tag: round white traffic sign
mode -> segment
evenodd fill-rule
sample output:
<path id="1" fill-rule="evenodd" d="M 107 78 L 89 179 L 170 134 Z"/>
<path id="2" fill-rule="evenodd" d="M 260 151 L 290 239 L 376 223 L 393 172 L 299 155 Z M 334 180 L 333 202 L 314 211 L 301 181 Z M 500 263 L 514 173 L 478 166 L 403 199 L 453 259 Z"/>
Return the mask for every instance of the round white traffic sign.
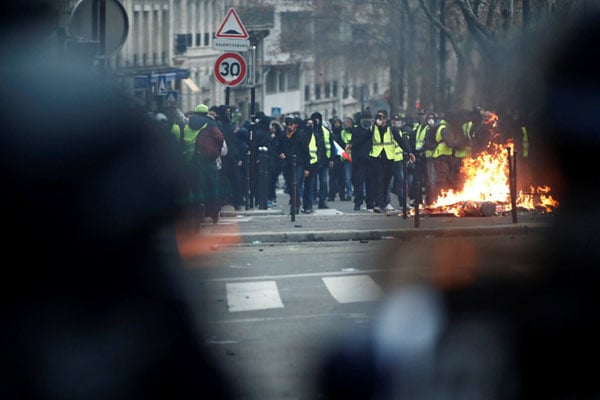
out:
<path id="1" fill-rule="evenodd" d="M 122 47 L 126 40 L 129 32 L 129 21 L 126 10 L 119 0 L 105 0 L 104 7 L 100 7 L 100 3 L 96 0 L 80 0 L 72 10 L 67 27 L 69 35 L 73 38 L 78 40 L 82 39 L 90 41 L 104 41 L 104 49 L 100 49 L 103 55 L 110 56 Z"/>
<path id="2" fill-rule="evenodd" d="M 247 68 L 246 60 L 239 53 L 231 52 L 222 54 L 216 61 L 214 68 L 214 73 L 217 80 L 222 84 L 229 87 L 233 87 L 239 85 L 246 78 Z"/>

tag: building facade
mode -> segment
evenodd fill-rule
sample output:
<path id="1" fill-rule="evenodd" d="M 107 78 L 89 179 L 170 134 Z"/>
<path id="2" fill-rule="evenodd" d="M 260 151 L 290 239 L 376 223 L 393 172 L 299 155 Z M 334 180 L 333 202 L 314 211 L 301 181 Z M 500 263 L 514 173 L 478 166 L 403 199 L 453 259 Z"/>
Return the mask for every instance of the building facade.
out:
<path id="1" fill-rule="evenodd" d="M 108 3 L 119 2 L 127 14 L 128 28 L 126 40 L 116 51 L 106 55 L 105 67 L 116 75 L 142 106 L 152 111 L 158 110 L 169 101 L 175 101 L 183 112 L 191 111 L 196 104 L 218 105 L 228 103 L 246 118 L 254 111 L 262 111 L 275 117 L 293 113 L 305 117 L 318 110 L 327 118 L 349 116 L 368 105 L 389 87 L 389 75 L 384 67 L 377 66 L 362 75 L 346 70 L 344 60 L 336 56 L 329 57 L 315 56 L 311 50 L 319 41 L 316 23 L 294 24 L 299 19 L 314 21 L 313 1 L 265 0 L 104 0 Z M 253 89 L 243 83 L 238 86 L 227 89 L 216 80 L 214 73 L 214 63 L 222 52 L 213 49 L 214 38 L 230 7 L 235 8 L 249 34 L 250 44 L 255 48 L 253 61 L 254 83 Z M 69 19 L 76 7 L 91 0 L 64 1 L 63 22 L 68 29 Z M 343 40 L 345 32 L 341 25 L 327 27 Z M 306 40 L 312 41 L 309 47 L 305 45 Z M 304 31 L 296 32 L 300 25 Z"/>

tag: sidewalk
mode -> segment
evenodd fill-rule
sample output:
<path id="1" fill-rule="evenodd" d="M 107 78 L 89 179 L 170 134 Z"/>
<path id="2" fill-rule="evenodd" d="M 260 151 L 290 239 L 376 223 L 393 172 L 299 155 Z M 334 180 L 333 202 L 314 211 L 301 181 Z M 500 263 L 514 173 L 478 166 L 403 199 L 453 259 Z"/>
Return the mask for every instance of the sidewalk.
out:
<path id="1" fill-rule="evenodd" d="M 201 232 L 210 236 L 215 243 L 265 243 L 367 240 L 376 240 L 397 238 L 404 239 L 427 236 L 469 236 L 476 235 L 525 234 L 544 231 L 552 227 L 553 215 L 522 212 L 518 214 L 517 223 L 513 223 L 511 215 L 486 217 L 421 216 L 417 227 L 414 218 L 403 218 L 400 210 L 394 213 L 380 214 L 365 210 L 353 211 L 353 201 L 338 201 L 328 202 L 329 209 L 315 209 L 315 214 L 296 214 L 294 222 L 289 214 L 288 195 L 278 189 L 277 194 L 277 205 L 267 209 L 255 209 L 236 211 L 230 206 L 222 208 L 220 221 L 217 225 L 203 224 Z M 398 208 L 397 200 L 393 199 L 391 204 Z"/>

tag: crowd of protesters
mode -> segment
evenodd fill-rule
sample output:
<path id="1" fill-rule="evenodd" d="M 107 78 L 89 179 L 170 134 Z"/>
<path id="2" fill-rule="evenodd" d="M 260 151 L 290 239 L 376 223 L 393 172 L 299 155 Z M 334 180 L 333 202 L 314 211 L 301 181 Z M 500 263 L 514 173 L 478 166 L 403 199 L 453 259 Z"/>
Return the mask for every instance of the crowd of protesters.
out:
<path id="1" fill-rule="evenodd" d="M 233 122 L 232 109 L 225 105 L 209 107 L 201 103 L 186 115 L 174 106 L 157 114 L 180 143 L 183 158 L 188 166 L 189 198 L 182 199 L 191 205 L 196 225 L 208 218 L 217 223 L 222 205 L 230 205 L 239 210 L 264 206 L 270 208 L 277 205 L 276 189 L 283 189 L 288 196 L 290 214 L 313 214 L 315 208 L 327 209 L 330 201 L 354 201 L 354 211 L 367 210 L 377 213 L 393 212 L 392 197 L 396 196 L 399 207 L 413 208 L 417 201 L 430 206 L 445 189 L 459 190 L 463 182 L 460 170 L 463 159 L 486 151 L 493 143 L 504 144 L 509 136 L 515 142 L 522 157 L 528 156 L 528 139 L 526 127 L 514 117 L 500 129 L 498 114 L 479 108 L 456 112 L 437 113 L 420 110 L 413 116 L 401 114 L 388 115 L 387 109 L 380 109 L 373 115 L 368 107 L 350 117 L 325 120 L 320 112 L 313 112 L 308 119 L 292 115 L 273 118 L 260 111 L 250 120 Z"/>

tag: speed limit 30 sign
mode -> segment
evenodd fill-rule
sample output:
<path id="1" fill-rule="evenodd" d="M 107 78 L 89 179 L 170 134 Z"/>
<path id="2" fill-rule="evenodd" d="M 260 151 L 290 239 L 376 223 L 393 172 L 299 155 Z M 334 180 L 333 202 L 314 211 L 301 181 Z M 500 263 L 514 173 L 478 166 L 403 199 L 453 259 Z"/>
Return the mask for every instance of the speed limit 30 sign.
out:
<path id="1" fill-rule="evenodd" d="M 215 63 L 214 70 L 215 77 L 221 84 L 230 87 L 238 86 L 246 78 L 247 70 L 247 63 L 243 56 L 235 52 L 227 52 L 218 57 Z"/>

